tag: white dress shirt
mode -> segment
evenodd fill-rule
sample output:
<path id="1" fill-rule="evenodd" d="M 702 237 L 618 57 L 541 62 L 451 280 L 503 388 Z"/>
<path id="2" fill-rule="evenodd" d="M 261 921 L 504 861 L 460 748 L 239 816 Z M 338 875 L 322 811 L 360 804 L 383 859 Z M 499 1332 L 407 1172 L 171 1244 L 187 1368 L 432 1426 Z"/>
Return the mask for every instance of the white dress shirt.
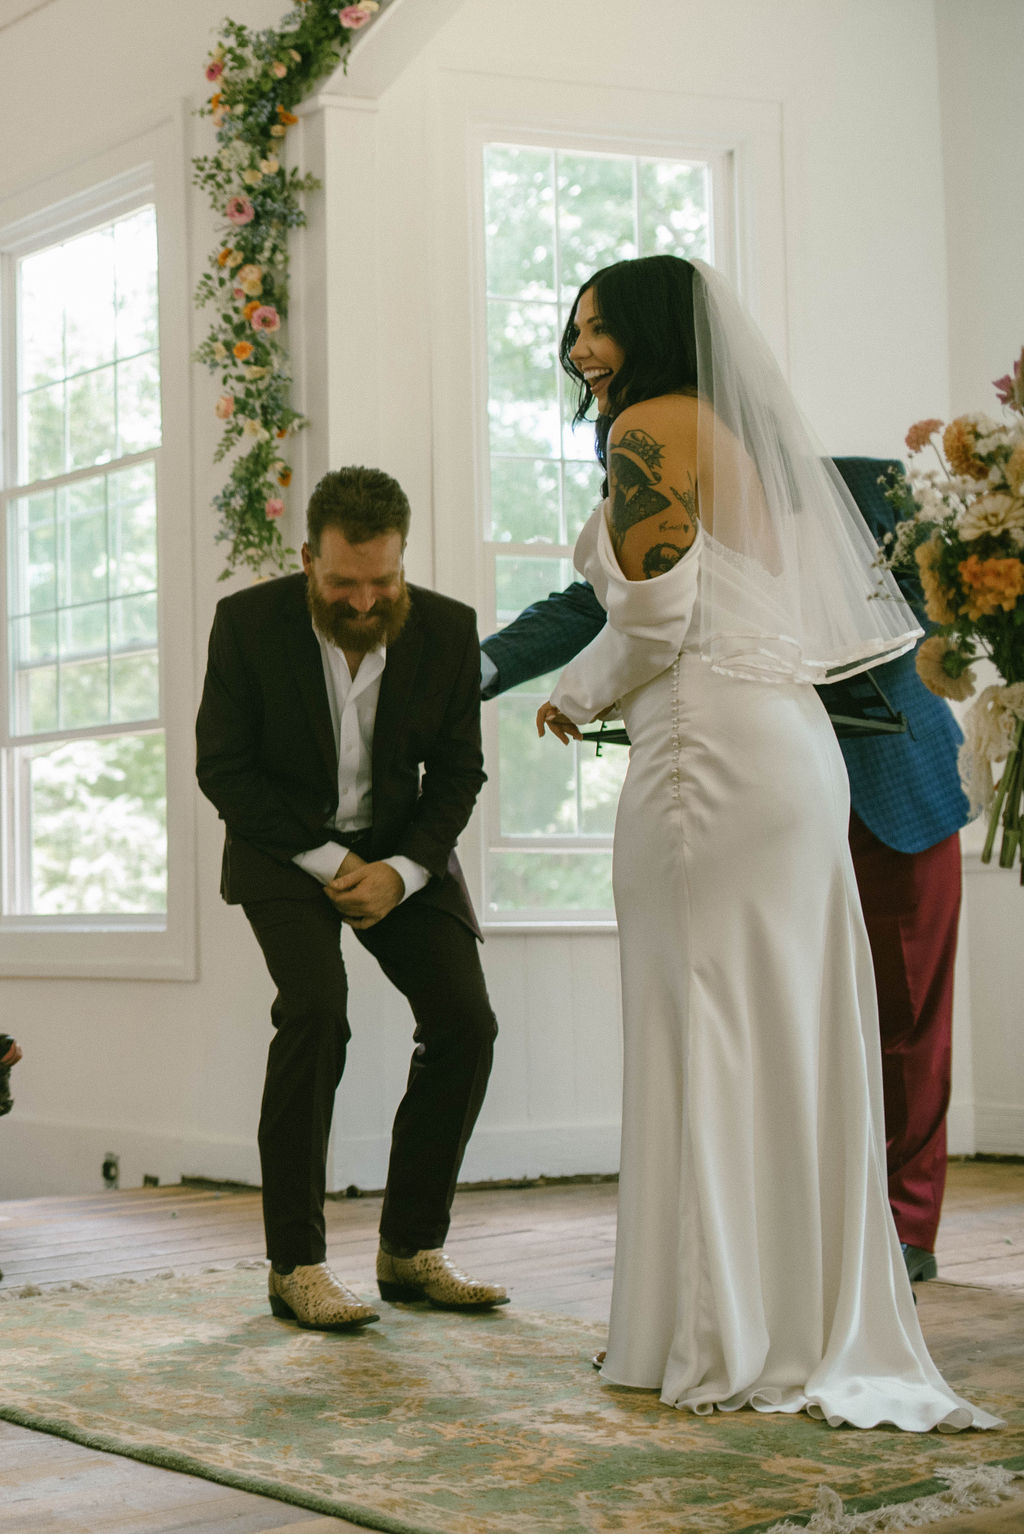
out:
<path id="1" fill-rule="evenodd" d="M 364 655 L 353 679 L 344 652 L 313 628 L 321 650 L 338 762 L 338 807 L 332 824 L 342 834 L 368 828 L 372 822 L 372 742 L 381 680 L 386 663 L 386 647 L 382 645 Z M 317 848 L 295 854 L 293 861 L 324 885 L 335 877 L 348 849 L 329 839 Z M 426 869 L 407 857 L 398 855 L 382 859 L 400 875 L 404 884 L 403 900 L 425 886 L 430 876 Z"/>

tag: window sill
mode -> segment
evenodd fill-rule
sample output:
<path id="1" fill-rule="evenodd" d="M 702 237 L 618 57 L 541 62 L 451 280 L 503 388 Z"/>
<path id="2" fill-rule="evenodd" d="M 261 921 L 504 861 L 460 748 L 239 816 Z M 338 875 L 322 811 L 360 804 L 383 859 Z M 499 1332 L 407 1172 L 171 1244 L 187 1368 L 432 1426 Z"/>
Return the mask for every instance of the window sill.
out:
<path id="1" fill-rule="evenodd" d="M 116 919 L 56 918 L 7 918 L 0 922 L 0 977 L 14 978 L 150 979 L 188 981 L 196 979 L 195 935 L 187 926 L 175 929 L 165 924 L 115 923 Z"/>

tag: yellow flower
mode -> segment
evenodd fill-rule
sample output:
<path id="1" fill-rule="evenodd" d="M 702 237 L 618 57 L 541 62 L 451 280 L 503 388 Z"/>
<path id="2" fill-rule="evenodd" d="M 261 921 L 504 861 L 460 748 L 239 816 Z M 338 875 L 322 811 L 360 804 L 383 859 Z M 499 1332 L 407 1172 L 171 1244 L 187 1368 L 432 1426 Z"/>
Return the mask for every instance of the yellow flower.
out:
<path id="1" fill-rule="evenodd" d="M 954 473 L 976 479 L 983 479 L 987 477 L 987 467 L 975 454 L 976 434 L 973 423 L 966 417 L 958 417 L 946 427 L 943 436 L 943 446 L 946 457 Z"/>
<path id="2" fill-rule="evenodd" d="M 1020 495 L 1024 489 L 1024 442 L 1020 442 L 1013 449 L 1005 467 L 1005 476 L 1010 489 L 1016 494 Z"/>
<path id="3" fill-rule="evenodd" d="M 269 131 L 271 136 L 278 137 L 284 137 L 287 131 L 285 127 L 280 124 L 274 124 Z"/>
<path id="4" fill-rule="evenodd" d="M 259 294 L 262 288 L 263 277 L 262 270 L 258 265 L 248 264 L 241 267 L 236 278 L 238 284 L 247 295 L 253 297 Z"/>
<path id="5" fill-rule="evenodd" d="M 952 624 L 957 616 L 957 610 L 951 599 L 951 594 L 939 578 L 937 567 L 943 546 L 941 535 L 935 534 L 930 540 L 918 546 L 915 552 L 925 598 L 926 613 L 933 622 L 941 624 Z"/>
<path id="6" fill-rule="evenodd" d="M 254 186 L 258 184 L 263 178 L 262 173 L 259 169 L 252 167 L 248 167 L 242 173 L 242 179 L 247 185 Z"/>
<path id="7" fill-rule="evenodd" d="M 958 568 L 964 586 L 969 593 L 960 610 L 973 621 L 992 615 L 999 607 L 1008 612 L 1013 611 L 1019 597 L 1024 593 L 1024 565 L 1019 558 L 995 558 L 983 560 L 971 554 L 967 560 L 961 561 Z"/>
<path id="8" fill-rule="evenodd" d="M 279 169 L 279 162 L 277 158 L 272 156 L 259 162 L 259 170 L 266 176 L 274 175 Z"/>
<path id="9" fill-rule="evenodd" d="M 946 639 L 934 634 L 922 642 L 915 658 L 916 669 L 921 680 L 933 693 L 951 700 L 961 701 L 972 695 L 975 689 L 975 677 L 969 668 L 956 678 L 948 673 L 943 664 L 944 656 L 954 651 Z"/>

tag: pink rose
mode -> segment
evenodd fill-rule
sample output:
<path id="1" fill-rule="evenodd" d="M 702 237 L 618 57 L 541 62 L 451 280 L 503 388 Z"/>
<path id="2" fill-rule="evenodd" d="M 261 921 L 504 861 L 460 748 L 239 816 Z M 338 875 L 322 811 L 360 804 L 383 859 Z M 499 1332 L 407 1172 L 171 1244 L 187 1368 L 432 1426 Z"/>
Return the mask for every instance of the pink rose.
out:
<path id="1" fill-rule="evenodd" d="M 278 312 L 273 306 L 264 305 L 257 308 L 252 314 L 250 322 L 254 330 L 272 332 L 278 330 L 281 322 Z"/>
<path id="2" fill-rule="evenodd" d="M 255 209 L 250 199 L 237 195 L 229 199 L 225 210 L 226 216 L 230 222 L 237 226 L 245 225 L 252 221 L 255 215 Z"/>
<path id="3" fill-rule="evenodd" d="M 218 399 L 215 406 L 215 413 L 218 418 L 223 420 L 231 417 L 234 412 L 235 406 L 235 401 L 233 396 L 229 394 L 223 394 Z"/>
<path id="4" fill-rule="evenodd" d="M 205 76 L 208 81 L 213 82 L 219 79 L 224 70 L 224 64 L 222 60 L 212 60 L 205 70 Z"/>
<path id="5" fill-rule="evenodd" d="M 372 13 L 360 5 L 351 5 L 339 10 L 338 14 L 340 23 L 348 29 L 358 29 L 371 20 Z"/>
<path id="6" fill-rule="evenodd" d="M 266 518 L 271 520 L 280 518 L 283 514 L 285 509 L 283 500 L 276 497 L 267 499 L 265 506 L 265 510 Z"/>

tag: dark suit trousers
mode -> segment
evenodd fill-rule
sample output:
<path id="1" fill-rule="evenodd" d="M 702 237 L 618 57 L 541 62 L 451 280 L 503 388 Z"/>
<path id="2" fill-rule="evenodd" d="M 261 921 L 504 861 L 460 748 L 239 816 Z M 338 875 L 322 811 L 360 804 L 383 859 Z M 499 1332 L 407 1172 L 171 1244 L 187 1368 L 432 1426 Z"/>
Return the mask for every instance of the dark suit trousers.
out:
<path id="1" fill-rule="evenodd" d="M 850 842 L 873 959 L 880 1014 L 889 1200 L 900 1241 L 934 1252 L 946 1174 L 946 1119 L 951 1087 L 953 977 L 961 894 L 961 859 L 956 834 L 923 851 L 909 855 L 887 847 L 852 814 Z"/>
<path id="2" fill-rule="evenodd" d="M 413 1008 L 415 1043 L 406 1091 L 396 1114 L 380 1229 L 383 1237 L 398 1245 L 419 1249 L 443 1246 L 462 1157 L 485 1095 L 497 1026 L 488 998 L 475 937 L 461 921 L 412 897 L 372 928 L 354 933 Z M 275 1034 L 270 1044 L 259 1130 L 267 1256 L 281 1265 L 313 1264 L 325 1260 L 324 1206 L 327 1150 L 336 1089 L 342 1076 L 348 1039 L 347 982 L 340 941 L 341 919 L 325 895 L 319 900 L 270 900 L 243 906 L 279 991 L 270 1012 Z"/>

